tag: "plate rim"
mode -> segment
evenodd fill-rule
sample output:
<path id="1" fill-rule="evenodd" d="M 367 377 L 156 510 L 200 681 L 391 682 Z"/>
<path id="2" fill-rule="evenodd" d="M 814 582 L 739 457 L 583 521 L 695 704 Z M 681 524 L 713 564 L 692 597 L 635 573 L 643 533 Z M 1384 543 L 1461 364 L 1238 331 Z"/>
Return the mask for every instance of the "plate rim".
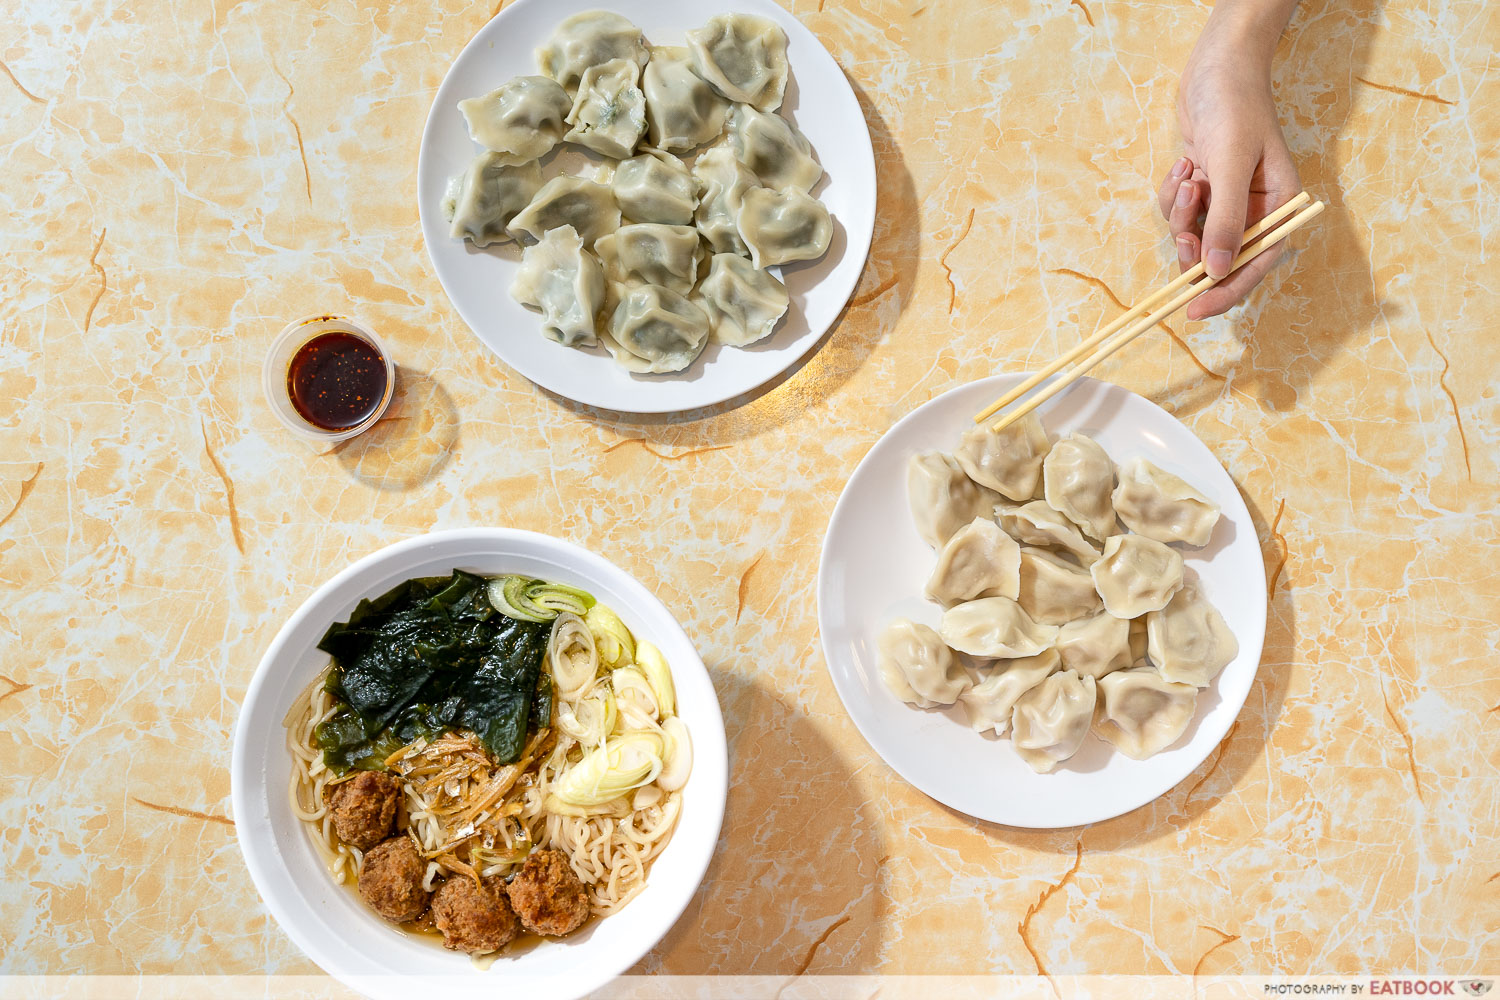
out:
<path id="1" fill-rule="evenodd" d="M 314 614 L 316 606 L 347 583 L 387 559 L 448 542 L 488 541 L 501 545 L 557 546 L 633 595 L 631 605 L 647 606 L 668 624 L 674 640 L 680 640 L 693 654 L 685 668 L 700 676 L 709 695 L 700 718 L 694 720 L 694 777 L 704 777 L 708 793 L 694 799 L 693 809 L 707 809 L 708 824 L 701 844 L 683 844 L 691 849 L 674 866 L 685 875 L 679 898 L 668 906 L 671 916 L 658 935 L 626 947 L 614 962 L 596 962 L 559 996 L 583 997 L 629 969 L 670 934 L 700 890 L 722 835 L 729 785 L 728 743 L 718 691 L 709 669 L 679 621 L 649 587 L 610 560 L 573 541 L 539 532 L 501 526 L 475 526 L 430 531 L 392 542 L 362 556 L 314 588 L 282 623 L 256 666 L 237 713 L 230 753 L 231 807 L 238 848 L 260 900 L 278 926 L 307 958 L 343 984 L 366 995 L 385 994 L 381 984 L 426 981 L 427 975 L 351 970 L 344 958 L 305 935 L 300 920 L 292 919 L 280 896 L 266 892 L 272 866 L 287 867 L 280 854 L 272 818 L 257 811 L 255 793 L 263 789 L 269 795 L 285 781 L 268 776 L 265 760 L 251 760 L 250 706 L 269 696 L 262 691 L 271 682 L 275 661 L 283 656 L 295 630 Z M 538 982 L 548 978 L 526 973 L 505 973 L 505 983 Z M 461 964 L 445 975 L 465 977 L 473 967 Z M 475 979 L 492 987 L 500 982 Z"/>
<path id="2" fill-rule="evenodd" d="M 825 592 L 830 585 L 830 538 L 846 503 L 854 503 L 852 486 L 879 446 L 930 410 L 939 407 L 948 398 L 983 385 L 992 388 L 997 396 L 1021 381 L 1027 373 L 1004 372 L 955 385 L 909 411 L 877 437 L 855 465 L 829 515 L 819 559 L 815 593 L 820 643 L 826 668 L 844 711 L 871 751 L 913 789 L 946 808 L 980 822 L 1015 829 L 1052 830 L 1074 829 L 1124 816 L 1146 806 L 1168 794 L 1194 772 L 1221 742 L 1243 710 L 1264 658 L 1264 640 L 1269 614 L 1269 601 L 1263 596 L 1258 603 L 1260 627 L 1250 636 L 1236 635 L 1242 654 L 1253 645 L 1253 659 L 1244 694 L 1202 756 L 1166 786 L 1138 803 L 1066 824 L 1004 820 L 976 814 L 940 796 L 913 777 L 906 768 L 881 750 L 882 740 L 876 727 L 864 724 L 850 706 L 857 692 L 849 690 L 837 669 L 827 621 Z M 1182 421 L 1151 400 L 1125 387 L 1084 375 L 1077 380 L 1090 391 L 1107 394 L 1115 390 L 1137 400 L 1173 422 L 1205 449 L 1233 485 L 1232 503 L 1244 514 L 1245 525 L 1254 528 L 1249 509 L 1231 474 L 1211 448 Z M 1258 544 L 1249 547 L 1264 579 L 1264 557 Z M 1060 401 L 1078 390 L 1072 387 L 1056 397 Z M 1057 376 L 1051 377 L 1037 388 L 1048 386 Z M 1045 414 L 1048 403 L 1037 410 Z"/>
<path id="3" fill-rule="evenodd" d="M 682 403 L 653 403 L 650 389 L 656 382 L 630 379 L 631 405 L 619 405 L 617 400 L 580 399 L 565 383 L 559 383 L 545 366 L 520 365 L 482 337 L 468 312 L 450 292 L 428 231 L 442 228 L 432 221 L 438 209 L 427 206 L 422 197 L 433 171 L 439 110 L 450 106 L 448 91 L 454 72 L 496 23 L 548 0 L 514 0 L 481 25 L 456 54 L 433 93 L 419 142 L 416 187 L 420 231 L 431 271 L 449 304 L 467 327 L 470 335 L 496 360 L 537 387 L 576 404 L 622 414 L 679 414 L 736 400 L 736 406 L 795 367 L 817 349 L 839 325 L 868 262 L 878 215 L 878 180 L 873 139 L 853 85 L 845 70 L 819 38 L 792 12 L 769 0 L 736 0 L 736 5 L 775 21 L 790 36 L 795 36 L 827 59 L 849 99 L 860 111 L 863 142 L 847 153 L 857 160 L 850 172 L 854 198 L 863 186 L 862 213 L 868 220 L 862 241 L 849 241 L 850 227 L 837 217 L 846 238 L 845 255 L 859 260 L 842 283 L 847 287 L 833 286 L 830 296 L 838 302 L 827 324 L 815 332 L 811 327 L 799 339 L 777 350 L 784 351 L 785 363 L 760 377 L 711 390 Z"/>

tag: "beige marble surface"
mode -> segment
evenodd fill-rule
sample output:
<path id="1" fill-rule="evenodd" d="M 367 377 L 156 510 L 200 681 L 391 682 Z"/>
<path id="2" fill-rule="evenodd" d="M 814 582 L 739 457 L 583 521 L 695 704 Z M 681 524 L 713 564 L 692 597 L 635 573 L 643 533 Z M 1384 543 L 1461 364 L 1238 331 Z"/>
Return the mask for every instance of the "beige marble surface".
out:
<path id="1" fill-rule="evenodd" d="M 32 0 L 0 9 L 0 832 L 0 973 L 316 973 L 259 905 L 228 818 L 230 735 L 251 671 L 277 627 L 318 583 L 361 554 L 432 527 L 514 524 L 578 540 L 643 578 L 679 616 L 713 671 L 728 725 L 734 779 L 719 856 L 685 917 L 638 969 L 679 973 L 1470 972 L 1500 967 L 1500 784 L 1497 780 L 1500 442 L 1496 82 L 1500 8 L 1472 0 L 1305 0 L 1283 43 L 1276 88 L 1306 186 L 1332 209 L 1243 312 L 1142 340 L 1100 373 L 1168 407 L 1208 443 L 1243 488 L 1270 568 L 1267 651 L 1250 699 L 1227 741 L 1181 786 L 1137 813 L 1080 830 L 1028 834 L 974 823 L 917 794 L 873 755 L 845 716 L 822 664 L 811 600 L 822 531 L 847 474 L 894 419 L 956 383 L 1045 361 L 1169 272 L 1153 190 L 1176 153 L 1175 78 L 1208 7 L 1190 2 L 796 0 L 793 7 L 855 81 L 876 144 L 880 189 L 875 245 L 853 304 L 811 361 L 745 406 L 681 419 L 623 424 L 543 394 L 483 351 L 448 304 L 423 251 L 414 196 L 417 142 L 433 91 L 459 48 L 493 11 L 488 5 L 324 2 L 72 3 Z M 315 456 L 284 434 L 260 398 L 260 360 L 287 318 L 328 309 L 354 311 L 385 334 L 402 368 L 392 419 L 336 452 Z"/>

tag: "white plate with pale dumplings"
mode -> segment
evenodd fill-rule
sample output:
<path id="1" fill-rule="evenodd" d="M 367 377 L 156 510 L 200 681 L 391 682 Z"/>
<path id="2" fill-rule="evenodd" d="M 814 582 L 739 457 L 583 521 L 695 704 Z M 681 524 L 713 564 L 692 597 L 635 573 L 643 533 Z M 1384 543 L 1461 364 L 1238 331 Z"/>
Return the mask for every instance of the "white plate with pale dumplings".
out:
<path id="1" fill-rule="evenodd" d="M 861 273 L 873 233 L 876 193 L 873 147 L 860 105 L 842 70 L 813 34 L 773 0 L 517 0 L 492 18 L 461 51 L 437 91 L 422 138 L 418 166 L 418 200 L 424 240 L 440 282 L 458 312 L 479 339 L 505 363 L 542 388 L 586 405 L 629 413 L 675 412 L 711 405 L 743 395 L 779 375 L 813 349 L 838 318 Z M 534 51 L 568 15 L 596 9 L 615 11 L 638 25 L 652 45 L 683 45 L 686 34 L 717 14 L 735 12 L 770 18 L 785 30 L 790 73 L 780 112 L 804 133 L 825 173 L 811 193 L 832 215 L 833 230 L 828 250 L 821 258 L 780 267 L 780 277 L 790 295 L 790 308 L 770 336 L 745 348 L 711 343 L 686 370 L 670 374 L 637 374 L 620 367 L 603 347 L 571 348 L 543 337 L 541 316 L 514 301 L 508 293 L 520 265 L 521 249 L 514 242 L 479 248 L 452 236 L 441 206 L 451 177 L 463 173 L 479 152 L 456 105 L 461 100 L 486 94 L 515 77 L 540 73 Z M 543 177 L 609 170 L 608 161 L 565 142 L 541 161 Z"/>
<path id="2" fill-rule="evenodd" d="M 1018 374 L 991 377 L 952 390 L 914 410 L 883 435 L 856 468 L 834 510 L 823 547 L 818 584 L 818 613 L 823 649 L 836 689 L 856 726 L 875 751 L 908 782 L 943 804 L 982 820 L 1021 828 L 1064 828 L 1101 821 L 1131 811 L 1163 795 L 1195 770 L 1223 739 L 1247 698 L 1262 653 L 1267 609 L 1264 565 L 1254 525 L 1233 481 L 1209 449 L 1180 422 L 1154 404 L 1120 387 L 1085 377 L 1036 412 L 1054 442 L 1077 430 L 1095 439 L 1119 468 L 1140 457 L 1187 482 L 1221 510 L 1206 546 L 1172 546 L 1184 559 L 1186 579 L 1218 609 L 1238 645 L 1238 652 L 1198 694 L 1191 722 L 1171 746 L 1143 760 L 1132 759 L 1099 737 L 1096 721 L 1075 754 L 1041 774 L 1025 763 L 1009 739 L 974 731 L 963 703 L 920 710 L 896 697 L 878 667 L 877 639 L 892 620 L 904 617 L 937 630 L 944 608 L 922 594 L 939 556 L 919 532 L 908 502 L 907 469 L 913 455 L 934 451 L 952 453 L 980 410 L 1022 379 Z"/>

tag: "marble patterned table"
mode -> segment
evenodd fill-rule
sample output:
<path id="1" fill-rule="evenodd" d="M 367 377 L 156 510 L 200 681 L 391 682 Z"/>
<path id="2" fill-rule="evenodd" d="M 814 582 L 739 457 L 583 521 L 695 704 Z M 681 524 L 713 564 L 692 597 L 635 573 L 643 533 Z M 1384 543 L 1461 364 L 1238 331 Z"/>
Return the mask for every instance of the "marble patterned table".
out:
<path id="1" fill-rule="evenodd" d="M 1493 73 L 1500 9 L 1471 0 L 1305 0 L 1283 42 L 1275 87 L 1306 186 L 1331 208 L 1245 309 L 1204 325 L 1173 320 L 1099 373 L 1177 413 L 1227 465 L 1251 508 L 1269 570 L 1267 649 L 1251 698 L 1227 739 L 1189 779 L 1147 808 L 1082 830 L 1021 832 L 971 822 L 910 789 L 870 752 L 841 709 L 820 655 L 811 598 L 822 533 L 844 480 L 868 446 L 903 413 L 957 383 L 1046 361 L 1169 272 L 1154 185 L 1176 154 L 1175 78 L 1208 8 L 1190 2 L 797 0 L 792 6 L 853 80 L 876 144 L 880 209 L 870 261 L 846 315 L 807 363 L 743 406 L 627 424 L 538 391 L 483 351 L 447 302 L 424 256 L 414 195 L 418 137 L 434 90 L 458 49 L 493 12 L 488 5 L 324 2 L 80 3 L 23 0 L 0 13 L 0 688 L 0 973 L 317 973 L 259 905 L 228 816 L 230 735 L 247 681 L 272 634 L 315 585 L 361 554 L 428 529 L 474 524 L 519 525 L 580 541 L 648 581 L 681 619 L 712 670 L 729 726 L 733 780 L 721 849 L 694 904 L 637 971 L 677 973 L 1474 972 L 1500 953 L 1499 672 L 1500 411 L 1496 284 L 1500 111 Z M 258 377 L 267 342 L 288 318 L 330 308 L 365 317 L 394 347 L 401 386 L 389 418 L 368 435 L 318 455 L 289 438 L 263 403 Z"/>

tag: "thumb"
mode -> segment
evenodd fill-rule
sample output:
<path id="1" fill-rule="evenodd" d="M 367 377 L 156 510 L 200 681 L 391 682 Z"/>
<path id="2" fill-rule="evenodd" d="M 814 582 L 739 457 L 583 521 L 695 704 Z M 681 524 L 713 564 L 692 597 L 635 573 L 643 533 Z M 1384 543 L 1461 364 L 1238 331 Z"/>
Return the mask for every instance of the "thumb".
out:
<path id="1" fill-rule="evenodd" d="M 1229 273 L 1234 258 L 1241 248 L 1242 237 L 1247 221 L 1249 188 L 1256 164 L 1256 155 L 1246 151 L 1232 151 L 1209 177 L 1212 193 L 1204 228 L 1202 243 L 1204 268 L 1211 277 L 1221 279 Z"/>

